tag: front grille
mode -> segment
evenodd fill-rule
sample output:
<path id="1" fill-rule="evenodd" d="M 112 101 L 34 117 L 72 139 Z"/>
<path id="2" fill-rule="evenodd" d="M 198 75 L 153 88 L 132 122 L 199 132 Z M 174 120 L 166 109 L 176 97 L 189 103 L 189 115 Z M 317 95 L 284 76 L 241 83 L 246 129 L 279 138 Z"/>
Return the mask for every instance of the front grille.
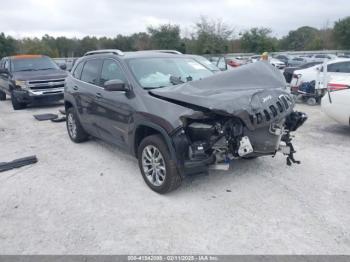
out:
<path id="1" fill-rule="evenodd" d="M 250 115 L 250 119 L 252 124 L 255 125 L 261 125 L 268 122 L 272 122 L 275 119 L 280 115 L 289 110 L 293 102 L 288 95 L 280 95 L 277 100 L 272 104 L 271 104 L 266 108 L 259 112 L 254 115 Z"/>
<path id="2" fill-rule="evenodd" d="M 57 88 L 63 88 L 64 86 L 65 79 L 49 79 L 47 80 L 39 80 L 29 81 L 28 83 L 28 87 L 33 90 L 41 90 Z"/>

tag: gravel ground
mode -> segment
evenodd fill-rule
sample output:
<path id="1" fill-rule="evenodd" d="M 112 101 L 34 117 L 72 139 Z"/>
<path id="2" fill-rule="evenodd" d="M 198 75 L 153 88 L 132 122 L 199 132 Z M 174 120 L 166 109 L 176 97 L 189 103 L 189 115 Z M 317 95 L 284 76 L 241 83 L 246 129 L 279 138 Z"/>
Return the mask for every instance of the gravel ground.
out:
<path id="1" fill-rule="evenodd" d="M 318 106 L 297 105 L 298 109 L 309 114 L 309 121 L 296 133 L 295 146 L 297 150 L 296 159 L 302 160 L 302 164 L 287 167 L 283 156 L 265 157 L 250 161 L 235 161 L 229 171 L 216 171 L 206 175 L 196 175 L 185 180 L 181 188 L 165 196 L 154 193 L 144 184 L 135 159 L 117 148 L 95 139 L 79 145 L 71 142 L 66 134 L 65 123 L 39 122 L 31 116 L 36 113 L 56 113 L 60 105 L 31 108 L 20 111 L 13 111 L 9 100 L 0 103 L 0 162 L 35 154 L 39 160 L 38 164 L 0 173 L 0 254 L 133 254 L 137 253 L 172 254 L 326 254 L 350 254 L 350 169 L 349 165 L 350 149 L 350 128 L 341 126 L 325 116 Z"/>

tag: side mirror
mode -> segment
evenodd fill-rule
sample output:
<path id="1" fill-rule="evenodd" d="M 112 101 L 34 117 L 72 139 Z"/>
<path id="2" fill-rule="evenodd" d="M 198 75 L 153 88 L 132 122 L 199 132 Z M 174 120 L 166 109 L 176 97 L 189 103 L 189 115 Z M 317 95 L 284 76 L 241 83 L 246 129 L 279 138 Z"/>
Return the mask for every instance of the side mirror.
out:
<path id="1" fill-rule="evenodd" d="M 114 79 L 112 80 L 106 81 L 104 84 L 104 89 L 107 91 L 128 91 L 125 82 L 119 79 Z"/>
<path id="2" fill-rule="evenodd" d="M 65 70 L 67 69 L 67 65 L 64 63 L 63 63 L 59 65 L 60 69 Z"/>

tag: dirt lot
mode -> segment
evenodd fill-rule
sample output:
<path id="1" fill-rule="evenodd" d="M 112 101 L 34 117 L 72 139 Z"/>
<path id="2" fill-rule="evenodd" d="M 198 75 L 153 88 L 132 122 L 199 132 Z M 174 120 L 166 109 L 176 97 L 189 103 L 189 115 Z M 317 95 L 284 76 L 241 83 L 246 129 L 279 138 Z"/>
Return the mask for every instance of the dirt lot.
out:
<path id="1" fill-rule="evenodd" d="M 296 158 L 301 160 L 303 164 L 287 167 L 283 156 L 267 157 L 249 161 L 235 161 L 229 171 L 212 172 L 208 175 L 198 175 L 187 179 L 179 190 L 164 196 L 151 192 L 143 181 L 135 159 L 120 150 L 95 139 L 83 144 L 74 144 L 68 138 L 64 123 L 38 122 L 31 116 L 36 113 L 57 112 L 59 106 L 32 108 L 21 111 L 13 111 L 9 100 L 0 104 L 0 162 L 34 154 L 38 156 L 39 162 L 34 165 L 0 173 L 0 254 L 73 254 L 188 253 L 228 254 L 232 253 L 307 254 L 350 254 L 350 128 L 340 126 L 320 112 L 320 108 L 298 105 L 298 109 L 307 112 L 310 118 L 296 135 L 295 146 L 298 152 Z"/>

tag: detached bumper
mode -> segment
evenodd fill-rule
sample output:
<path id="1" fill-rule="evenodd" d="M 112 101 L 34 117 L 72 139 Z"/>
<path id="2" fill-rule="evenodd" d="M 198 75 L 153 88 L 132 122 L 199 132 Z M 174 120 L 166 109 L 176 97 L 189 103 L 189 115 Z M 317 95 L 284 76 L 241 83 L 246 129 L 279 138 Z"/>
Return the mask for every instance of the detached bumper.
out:
<path id="1" fill-rule="evenodd" d="M 45 90 L 14 90 L 13 92 L 18 102 L 23 103 L 31 103 L 35 101 L 57 101 L 63 99 L 64 91 L 63 93 L 63 88 L 51 88 L 53 89 Z"/>

